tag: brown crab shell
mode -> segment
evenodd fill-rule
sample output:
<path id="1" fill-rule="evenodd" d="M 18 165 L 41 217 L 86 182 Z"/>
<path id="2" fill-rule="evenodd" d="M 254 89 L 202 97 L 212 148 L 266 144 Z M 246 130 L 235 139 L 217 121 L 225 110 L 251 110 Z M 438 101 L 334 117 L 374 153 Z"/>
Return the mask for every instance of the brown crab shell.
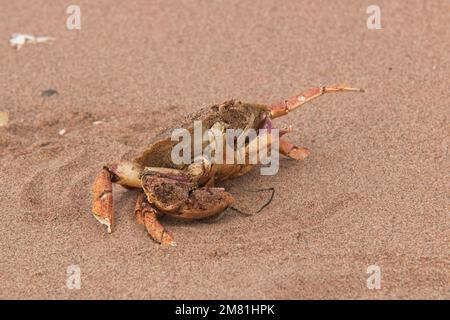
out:
<path id="1" fill-rule="evenodd" d="M 191 141 L 194 141 L 193 137 L 194 125 L 194 121 L 202 121 L 202 128 L 203 132 L 211 128 L 216 122 L 224 123 L 228 129 L 244 129 L 248 128 L 259 129 L 261 125 L 268 113 L 266 106 L 242 102 L 241 101 L 229 100 L 221 104 L 205 107 L 187 117 L 177 125 L 168 128 L 164 130 L 156 137 L 151 145 L 138 156 L 133 161 L 143 167 L 161 167 L 178 169 L 182 169 L 184 165 L 175 165 L 171 159 L 171 152 L 173 148 L 179 141 L 172 141 L 171 136 L 173 131 L 178 128 L 182 128 L 188 130 L 191 134 Z"/>

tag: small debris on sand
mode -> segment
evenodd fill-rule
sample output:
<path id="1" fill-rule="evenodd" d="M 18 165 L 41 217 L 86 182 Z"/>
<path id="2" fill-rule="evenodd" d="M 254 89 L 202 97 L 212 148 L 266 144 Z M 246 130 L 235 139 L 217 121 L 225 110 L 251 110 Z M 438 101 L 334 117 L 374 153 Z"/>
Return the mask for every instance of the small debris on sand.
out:
<path id="1" fill-rule="evenodd" d="M 13 33 L 15 34 L 12 34 L 9 41 L 10 45 L 14 47 L 18 50 L 24 45 L 28 43 L 42 43 L 56 40 L 57 39 L 52 37 L 46 36 L 35 36 L 27 34 Z"/>
<path id="2" fill-rule="evenodd" d="M 62 136 L 66 133 L 66 129 L 64 128 L 62 129 L 58 132 L 59 135 Z"/>
<path id="3" fill-rule="evenodd" d="M 42 91 L 41 96 L 44 97 L 51 97 L 51 96 L 59 94 L 57 90 L 52 89 L 48 89 L 44 91 Z"/>
<path id="4" fill-rule="evenodd" d="M 94 120 L 93 125 L 98 125 L 104 122 L 100 120 L 99 121 L 95 121 Z"/>
<path id="5" fill-rule="evenodd" d="M 3 127 L 8 125 L 9 118 L 9 114 L 6 112 L 0 112 L 0 127 Z"/>

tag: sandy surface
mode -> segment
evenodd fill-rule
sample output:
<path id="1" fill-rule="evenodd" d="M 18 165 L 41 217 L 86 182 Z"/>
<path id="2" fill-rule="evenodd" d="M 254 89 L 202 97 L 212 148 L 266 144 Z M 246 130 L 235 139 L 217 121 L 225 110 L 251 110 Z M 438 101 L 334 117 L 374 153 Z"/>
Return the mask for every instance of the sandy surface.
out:
<path id="1" fill-rule="evenodd" d="M 10 114 L 10 125 L 0 129 L 0 298 L 144 298 L 148 299 L 225 298 L 275 299 L 334 298 L 449 298 L 449 221 L 448 217 L 450 25 L 448 1 L 377 1 L 382 13 L 382 30 L 368 30 L 366 8 L 374 1 L 257 1 L 177 1 L 80 1 L 82 24 L 80 32 L 65 29 L 66 7 L 74 1 L 0 1 L 0 110 Z M 135 193 L 119 187 L 114 190 L 117 221 L 115 233 L 108 235 L 90 214 L 90 190 L 94 175 L 105 162 L 136 155 L 165 124 L 203 106 L 232 98 L 265 103 L 274 102 L 315 86 L 343 82 L 368 89 L 366 94 L 336 94 L 323 97 L 278 122 L 278 126 L 295 125 L 289 139 L 312 150 L 311 157 L 300 163 L 283 158 L 279 173 L 273 177 L 260 176 L 258 170 L 224 185 L 246 206 L 255 196 L 245 191 L 252 188 L 276 187 L 274 202 L 260 214 L 247 219 L 230 210 L 218 223 L 182 222 L 163 218 L 179 244 L 175 249 L 157 246 L 133 217 Z M 16 31 L 58 37 L 56 43 L 25 46 L 18 52 L 8 46 L 9 36 Z M 381 290 L 371 290 L 366 287 L 368 265 L 379 265 L 382 276 Z M 81 290 L 66 289 L 67 266 L 78 265 L 81 270 Z M 50 88 L 58 90 L 58 95 L 43 99 L 40 92 Z M 57 135 L 65 127 L 66 135 Z"/>

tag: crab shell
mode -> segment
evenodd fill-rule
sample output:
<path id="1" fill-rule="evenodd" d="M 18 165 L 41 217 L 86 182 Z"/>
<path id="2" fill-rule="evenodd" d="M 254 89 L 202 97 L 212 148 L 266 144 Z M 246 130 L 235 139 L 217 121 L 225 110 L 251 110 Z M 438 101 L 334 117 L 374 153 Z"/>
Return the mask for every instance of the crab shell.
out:
<path id="1" fill-rule="evenodd" d="M 269 121 L 267 107 L 259 105 L 241 102 L 241 101 L 230 100 L 220 104 L 202 108 L 197 112 L 188 116 L 175 128 L 166 129 L 156 137 L 156 141 L 133 160 L 133 163 L 140 168 L 150 167 L 171 168 L 181 170 L 192 170 L 192 166 L 183 164 L 177 165 L 172 162 L 171 156 L 172 150 L 179 141 L 172 141 L 171 137 L 172 133 L 176 128 L 180 128 L 188 130 L 191 135 L 192 146 L 191 151 L 191 164 L 194 160 L 195 156 L 193 144 L 194 140 L 193 134 L 195 121 L 201 121 L 202 129 L 203 133 L 218 124 L 227 129 L 254 129 L 256 130 L 266 125 Z M 214 172 L 216 181 L 222 181 L 243 174 L 242 169 L 247 173 L 251 166 L 233 164 L 231 165 L 220 165 Z M 205 183 L 212 177 L 206 176 L 201 179 L 200 185 Z M 203 147 L 207 146 L 204 143 Z"/>

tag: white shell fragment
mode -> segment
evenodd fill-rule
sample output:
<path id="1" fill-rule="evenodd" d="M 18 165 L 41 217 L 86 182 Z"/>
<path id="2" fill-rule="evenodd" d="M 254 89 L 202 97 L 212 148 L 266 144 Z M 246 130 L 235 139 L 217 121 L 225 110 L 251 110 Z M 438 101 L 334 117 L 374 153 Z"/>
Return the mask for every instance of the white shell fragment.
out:
<path id="1" fill-rule="evenodd" d="M 57 133 L 61 136 L 62 136 L 66 133 L 66 129 L 62 129 Z"/>
<path id="2" fill-rule="evenodd" d="M 0 112 L 0 127 L 3 127 L 8 125 L 9 118 L 9 114 L 6 112 Z"/>
<path id="3" fill-rule="evenodd" d="M 52 37 L 46 36 L 35 36 L 27 34 L 13 33 L 15 34 L 12 34 L 9 41 L 10 45 L 14 47 L 18 50 L 24 45 L 28 43 L 42 43 L 56 40 L 57 39 Z"/>

